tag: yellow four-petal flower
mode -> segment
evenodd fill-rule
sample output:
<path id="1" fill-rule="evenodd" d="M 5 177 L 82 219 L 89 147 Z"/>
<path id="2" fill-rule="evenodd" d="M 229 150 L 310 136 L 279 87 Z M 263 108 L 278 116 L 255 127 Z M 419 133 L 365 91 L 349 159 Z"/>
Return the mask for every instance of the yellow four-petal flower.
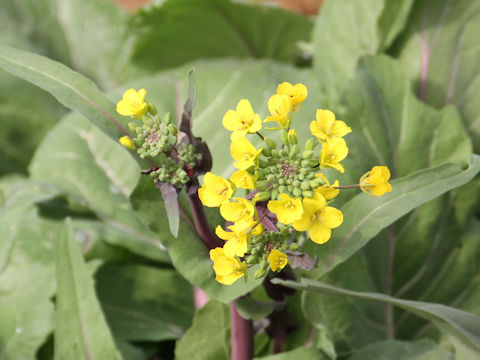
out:
<path id="1" fill-rule="evenodd" d="M 221 283 L 225 285 L 230 285 L 243 276 L 246 275 L 246 264 L 242 263 L 235 258 L 227 257 L 223 248 L 218 247 L 214 249 L 210 250 L 210 259 L 214 262 L 213 267 L 216 274 L 216 280 Z"/>
<path id="2" fill-rule="evenodd" d="M 303 211 L 302 203 L 300 199 L 292 198 L 287 194 L 283 193 L 279 195 L 280 200 L 270 200 L 267 205 L 269 211 L 276 214 L 278 221 L 284 224 L 290 224 L 297 220 L 301 218 Z"/>
<path id="3" fill-rule="evenodd" d="M 200 189 L 198 189 L 198 194 L 200 199 L 205 206 L 210 207 L 218 207 L 223 203 L 229 200 L 233 195 L 235 191 L 234 185 L 228 180 L 209 172 L 207 172 L 204 177 L 204 183 Z"/>
<path id="4" fill-rule="evenodd" d="M 116 109 L 119 114 L 126 116 L 131 116 L 136 118 L 141 119 L 148 110 L 148 104 L 145 102 L 146 90 L 142 88 L 137 92 L 136 90 L 132 89 L 127 90 L 123 95 L 122 100 L 117 103 Z"/>
<path id="5" fill-rule="evenodd" d="M 245 136 L 248 133 L 254 133 L 260 130 L 262 126 L 262 122 L 260 116 L 254 113 L 253 109 L 250 103 L 247 99 L 241 99 L 237 105 L 236 110 L 229 110 L 224 116 L 222 120 L 224 127 L 228 130 L 233 131 L 232 138 L 237 138 Z"/>
<path id="6" fill-rule="evenodd" d="M 382 196 L 387 192 L 391 192 L 392 190 L 391 184 L 387 183 L 390 177 L 390 172 L 387 166 L 373 166 L 372 170 L 363 175 L 360 180 L 360 187 L 362 191 L 370 195 L 375 196 Z"/>

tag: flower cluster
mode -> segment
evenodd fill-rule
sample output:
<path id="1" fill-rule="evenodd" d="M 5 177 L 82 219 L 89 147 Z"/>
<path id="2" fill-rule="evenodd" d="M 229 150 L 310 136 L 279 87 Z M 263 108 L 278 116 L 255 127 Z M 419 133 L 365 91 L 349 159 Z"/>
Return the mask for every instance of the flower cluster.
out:
<path id="1" fill-rule="evenodd" d="M 137 90 L 129 89 L 124 94 L 122 100 L 117 103 L 117 112 L 122 115 L 131 117 L 135 120 L 129 123 L 129 129 L 135 134 L 131 136 L 124 136 L 118 140 L 125 147 L 136 151 L 141 158 L 147 158 L 157 165 L 146 172 L 152 177 L 155 182 L 168 183 L 179 189 L 190 180 L 192 171 L 202 160 L 202 154 L 197 152 L 194 145 L 183 142 L 178 142 L 177 135 L 178 131 L 168 112 L 162 119 L 157 113 L 155 106 L 146 100 L 146 89 Z"/>
<path id="2" fill-rule="evenodd" d="M 339 227 L 343 221 L 343 213 L 331 205 L 341 188 L 337 179 L 332 183 L 321 173 L 322 169 L 331 168 L 343 173 L 344 169 L 341 163 L 349 153 L 344 137 L 353 130 L 342 121 L 336 119 L 334 113 L 328 110 L 318 109 L 314 120 L 310 124 L 311 138 L 306 141 L 302 149 L 299 144 L 297 133 L 291 126 L 293 116 L 301 107 L 307 96 L 307 88 L 302 84 L 293 85 L 285 82 L 278 86 L 277 93 L 271 96 L 268 102 L 269 115 L 262 121 L 247 99 L 240 100 L 235 110 L 228 110 L 222 120 L 224 127 L 232 132 L 230 150 L 236 171 L 227 179 L 208 172 L 205 176 L 203 186 L 197 191 L 204 206 L 219 208 L 221 216 L 226 220 L 225 228 L 217 226 L 216 235 L 225 242 L 224 247 L 212 249 L 210 255 L 218 283 L 229 285 L 247 274 L 247 267 L 259 264 L 254 278 L 262 277 L 269 268 L 273 271 L 280 271 L 288 264 L 289 258 L 300 247 L 294 232 L 307 232 L 310 239 L 319 245 L 329 241 L 333 229 Z M 364 175 L 357 186 L 371 195 L 379 196 L 391 190 L 388 168 L 378 165 Z M 278 126 L 266 129 L 280 132 L 280 144 L 261 134 L 262 123 L 276 122 Z M 257 147 L 248 139 L 248 135 L 257 135 L 263 142 L 262 146 Z M 239 188 L 248 190 L 245 197 L 235 196 Z"/>

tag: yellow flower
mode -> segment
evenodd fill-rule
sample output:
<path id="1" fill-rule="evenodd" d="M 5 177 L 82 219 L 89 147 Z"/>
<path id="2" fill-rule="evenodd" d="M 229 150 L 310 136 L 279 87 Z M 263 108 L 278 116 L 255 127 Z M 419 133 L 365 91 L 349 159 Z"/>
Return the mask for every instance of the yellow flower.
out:
<path id="1" fill-rule="evenodd" d="M 302 203 L 300 199 L 291 198 L 288 194 L 283 193 L 279 196 L 281 200 L 270 200 L 267 205 L 269 211 L 276 214 L 278 221 L 286 225 L 298 220 L 302 217 L 303 211 Z"/>
<path id="2" fill-rule="evenodd" d="M 232 138 L 244 137 L 247 133 L 254 133 L 260 130 L 262 126 L 261 119 L 258 114 L 255 114 L 250 103 L 247 99 L 242 99 L 237 103 L 236 111 L 232 110 L 227 111 L 222 120 L 223 126 L 228 130 L 233 131 Z"/>
<path id="3" fill-rule="evenodd" d="M 272 116 L 268 116 L 265 120 L 265 122 L 278 122 L 282 128 L 287 129 L 290 125 L 290 120 L 288 116 L 291 107 L 290 104 L 290 97 L 286 95 L 280 95 L 276 94 L 276 95 L 271 96 L 268 102 L 268 108 Z"/>
<path id="4" fill-rule="evenodd" d="M 227 227 L 232 231 L 225 231 L 219 224 L 215 231 L 216 235 L 221 239 L 226 241 L 226 242 L 223 248 L 224 250 L 224 254 L 228 257 L 233 258 L 236 256 L 243 257 L 247 251 L 248 239 L 247 233 L 244 231 L 238 231 L 234 225 Z"/>
<path id="5" fill-rule="evenodd" d="M 390 176 L 390 172 L 387 166 L 374 166 L 371 170 L 362 176 L 360 180 L 360 187 L 362 191 L 370 195 L 375 196 L 381 196 L 388 192 L 392 192 L 392 186 L 388 182 Z"/>
<path id="6" fill-rule="evenodd" d="M 306 98 L 308 93 L 307 89 L 304 85 L 300 83 L 293 85 L 287 82 L 282 82 L 284 83 L 279 84 L 277 88 L 277 94 L 281 95 L 285 95 L 290 96 L 292 109 L 294 112 L 299 110 L 301 107 L 303 102 Z"/>
<path id="7" fill-rule="evenodd" d="M 339 162 L 343 160 L 347 156 L 348 152 L 348 148 L 344 139 L 342 138 L 334 138 L 328 140 L 322 144 L 322 149 L 320 157 L 320 167 L 323 168 L 327 167 L 331 167 L 343 173 L 344 173 L 344 168 Z"/>
<path id="8" fill-rule="evenodd" d="M 135 150 L 136 148 L 136 147 L 130 137 L 126 136 L 124 136 L 119 139 L 120 144 L 127 148 L 131 150 Z"/>
<path id="9" fill-rule="evenodd" d="M 315 175 L 315 177 L 319 177 L 325 181 L 325 184 L 317 188 L 313 191 L 318 192 L 322 195 L 323 195 L 326 200 L 330 200 L 334 198 L 338 195 L 340 190 L 333 187 L 339 187 L 339 183 L 337 179 L 332 185 L 331 185 L 328 180 L 322 173 L 319 173 Z"/>
<path id="10" fill-rule="evenodd" d="M 245 275 L 246 277 L 246 264 L 239 261 L 235 258 L 231 258 L 226 256 L 223 248 L 217 247 L 217 248 L 210 250 L 210 259 L 214 262 L 213 267 L 216 274 L 216 280 L 221 283 L 225 285 L 230 285 L 240 278 Z"/>
<path id="11" fill-rule="evenodd" d="M 325 141 L 330 138 L 342 137 L 351 132 L 351 128 L 346 125 L 345 122 L 335 119 L 334 113 L 328 110 L 318 109 L 316 113 L 316 120 L 310 123 L 310 130 L 314 136 L 321 140 Z"/>
<path id="12" fill-rule="evenodd" d="M 141 119 L 148 110 L 148 104 L 144 101 L 146 94 L 146 90 L 142 88 L 137 92 L 136 90 L 132 89 L 127 90 L 123 95 L 122 100 L 117 103 L 116 109 L 119 114 L 126 116 L 131 116 L 136 118 Z"/>
<path id="13" fill-rule="evenodd" d="M 252 201 L 242 198 L 234 198 L 235 201 L 224 202 L 220 207 L 220 212 L 223 218 L 228 221 L 234 222 L 239 230 L 247 228 L 252 226 L 252 222 L 255 212 L 255 207 Z"/>
<path id="14" fill-rule="evenodd" d="M 235 191 L 235 187 L 230 181 L 214 174 L 207 172 L 204 177 L 204 183 L 198 191 L 198 195 L 204 206 L 211 207 L 218 207 L 223 203 L 228 201 L 233 195 Z"/>
<path id="15" fill-rule="evenodd" d="M 286 255 L 280 251 L 275 249 L 273 249 L 268 256 L 267 260 L 268 260 L 271 270 L 275 272 L 282 270 L 287 264 L 288 263 L 288 259 L 287 255 Z"/>
<path id="16" fill-rule="evenodd" d="M 292 226 L 299 231 L 309 231 L 309 235 L 312 241 L 319 244 L 322 244 L 328 241 L 331 235 L 331 229 L 340 226 L 343 221 L 343 215 L 341 211 L 332 207 L 327 207 L 325 198 L 319 193 L 315 192 L 313 198 L 303 198 L 303 205 L 304 211 L 301 219 L 292 223 Z"/>
<path id="17" fill-rule="evenodd" d="M 235 172 L 234 172 L 231 177 L 230 179 L 237 187 L 247 189 L 251 189 L 251 190 L 255 188 L 255 177 L 253 176 L 245 170 L 239 170 Z"/>
<path id="18" fill-rule="evenodd" d="M 245 170 L 252 166 L 257 166 L 258 158 L 262 150 L 261 146 L 257 151 L 250 141 L 244 137 L 240 138 L 234 139 L 231 144 L 230 148 L 232 157 L 237 161 L 234 165 L 237 168 L 241 170 Z"/>

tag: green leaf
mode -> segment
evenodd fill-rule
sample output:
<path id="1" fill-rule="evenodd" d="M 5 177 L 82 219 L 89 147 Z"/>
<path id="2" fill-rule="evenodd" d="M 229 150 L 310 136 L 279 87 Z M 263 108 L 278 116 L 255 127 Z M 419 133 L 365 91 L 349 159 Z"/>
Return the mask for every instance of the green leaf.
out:
<path id="1" fill-rule="evenodd" d="M 42 56 L 5 46 L 0 45 L 0 67 L 9 72 L 23 79 L 28 81 L 49 92 L 63 105 L 82 114 L 94 124 L 111 137 L 116 140 L 126 132 L 127 119 L 115 115 L 115 106 L 97 87 L 93 82 L 76 72 L 59 63 Z"/>
<path id="2" fill-rule="evenodd" d="M 123 236 L 112 236 L 114 244 L 122 246 L 135 253 L 158 261 L 168 261 L 168 257 L 164 247 L 136 216 L 130 206 L 128 198 L 135 187 L 140 176 L 138 164 L 133 160 L 128 151 L 104 134 L 82 117 L 77 114 L 70 114 L 51 131 L 38 148 L 30 165 L 30 173 L 33 178 L 56 185 L 63 189 L 75 199 L 81 202 L 98 216 L 107 226 L 112 228 L 112 233 L 124 232 Z"/>
<path id="3" fill-rule="evenodd" d="M 319 270 L 313 270 L 313 276 L 321 276 L 346 260 L 361 248 L 384 228 L 420 205 L 425 203 L 452 189 L 456 188 L 470 181 L 474 176 L 480 172 L 480 156 L 472 155 L 468 167 L 464 169 L 460 164 L 451 163 L 428 169 L 418 171 L 408 176 L 392 181 L 393 191 L 381 197 L 374 198 L 364 194 L 357 195 L 345 205 L 341 209 L 344 214 L 344 223 L 332 233 L 332 237 L 327 243 L 321 246 L 308 244 L 309 253 L 319 257 Z"/>
<path id="4" fill-rule="evenodd" d="M 96 274 L 96 287 L 99 300 L 111 329 L 115 338 L 128 341 L 160 341 L 181 338 L 190 325 L 194 310 L 192 288 L 182 277 L 172 270 L 158 269 L 153 267 L 141 265 L 112 265 L 102 266 Z"/>
<path id="5" fill-rule="evenodd" d="M 431 341 L 427 340 L 423 340 L 415 342 L 411 342 L 387 340 L 369 345 L 361 349 L 348 359 L 351 360 L 383 360 L 381 359 L 398 360 L 408 359 L 415 360 L 454 360 L 455 358 L 452 354 L 441 348 Z"/>
<path id="6" fill-rule="evenodd" d="M 180 219 L 178 198 L 178 194 L 176 189 L 173 185 L 165 183 L 156 184 L 156 186 L 160 191 L 165 205 L 165 209 L 171 234 L 176 238 L 178 237 L 178 232 Z"/>
<path id="7" fill-rule="evenodd" d="M 384 2 L 384 7 L 381 15 L 378 20 L 379 48 L 379 52 L 388 48 L 399 34 L 403 31 L 407 24 L 410 13 L 415 1 L 413 0 L 388 0 Z"/>
<path id="8" fill-rule="evenodd" d="M 182 221 L 177 239 L 172 239 L 169 233 L 165 231 L 167 224 L 166 216 L 162 198 L 150 179 L 142 177 L 137 187 L 130 197 L 133 208 L 139 217 L 154 231 L 158 234 L 160 240 L 167 245 L 169 254 L 173 265 L 190 283 L 202 289 L 210 296 L 222 302 L 228 303 L 250 291 L 261 284 L 262 279 L 255 280 L 253 275 L 257 268 L 256 265 L 248 270 L 248 281 L 240 280 L 229 286 L 223 285 L 215 281 L 215 274 L 213 270 L 213 264 L 209 256 L 209 250 L 199 238 L 189 224 Z"/>
<path id="9" fill-rule="evenodd" d="M 289 62 L 293 60 L 295 52 L 295 44 L 301 40 L 308 40 L 313 25 L 308 18 L 293 13 L 270 7 L 246 5 L 224 0 L 171 0 L 142 10 L 135 16 L 131 30 L 134 44 L 133 61 L 141 66 L 156 70 L 174 67 L 192 60 L 225 57 L 266 57 Z"/>
<path id="10" fill-rule="evenodd" d="M 425 0 L 416 2 L 406 29 L 407 29 L 397 50 L 399 57 L 415 91 L 421 100 L 438 108 L 451 104 L 456 105 L 474 142 L 476 152 L 480 151 L 480 105 L 477 100 L 480 92 L 480 76 L 477 65 L 480 59 L 480 40 L 477 35 L 480 30 L 480 2 L 465 0 L 454 1 L 448 0 Z"/>
<path id="11" fill-rule="evenodd" d="M 312 359 L 325 360 L 329 359 L 321 351 L 314 348 L 314 347 L 305 348 L 301 347 L 303 348 L 298 348 L 294 350 L 285 352 L 279 354 L 273 355 L 257 358 L 254 360 L 287 360 L 291 359 L 306 360 Z"/>
<path id="12" fill-rule="evenodd" d="M 339 1 L 335 0 L 325 0 L 323 4 L 315 23 L 313 34 L 314 55 L 313 62 L 313 69 L 321 87 L 332 96 L 337 96 L 336 92 L 340 90 L 353 75 L 359 58 L 363 55 L 377 53 L 379 38 L 377 31 L 377 22 L 383 7 L 384 0 L 366 0 L 362 1 L 352 0 Z"/>
<path id="13" fill-rule="evenodd" d="M 0 359 L 34 359 L 37 350 L 47 338 L 53 327 L 53 305 L 51 301 L 55 287 L 53 263 L 54 259 L 53 238 L 47 234 L 43 234 L 42 222 L 33 206 L 35 202 L 45 200 L 55 195 L 55 191 L 49 187 L 20 180 L 5 181 L 5 177 L 0 184 L 0 231 L 2 235 L 0 239 L 0 319 Z"/>
<path id="14" fill-rule="evenodd" d="M 255 299 L 249 294 L 245 296 L 240 298 L 235 301 L 235 305 L 238 312 L 244 319 L 251 319 L 255 321 L 266 317 L 275 310 L 279 310 L 285 306 L 285 302 L 266 301 L 262 301 Z"/>
<path id="15" fill-rule="evenodd" d="M 192 325 L 183 338 L 178 341 L 175 348 L 175 359 L 182 360 L 198 359 L 221 360 L 230 358 L 230 314 L 228 305 L 211 300 L 205 306 L 196 312 Z"/>
<path id="16" fill-rule="evenodd" d="M 431 321 L 443 331 L 447 333 L 455 336 L 461 341 L 480 353 L 480 317 L 474 315 L 470 313 L 440 304 L 399 299 L 387 295 L 369 292 L 358 292 L 340 288 L 324 283 L 309 279 L 302 278 L 300 282 L 292 281 L 286 281 L 279 279 L 273 279 L 272 282 L 288 287 L 304 291 L 313 291 L 328 294 L 332 294 L 379 301 L 395 305 L 416 315 Z"/>
<path id="17" fill-rule="evenodd" d="M 70 222 L 68 219 L 61 228 L 58 234 L 56 248 L 56 268 L 57 284 L 55 330 L 55 359 L 74 359 L 78 358 L 95 359 L 122 359 L 115 346 L 115 345 L 95 294 L 93 281 L 89 275 L 78 246 L 75 242 Z"/>

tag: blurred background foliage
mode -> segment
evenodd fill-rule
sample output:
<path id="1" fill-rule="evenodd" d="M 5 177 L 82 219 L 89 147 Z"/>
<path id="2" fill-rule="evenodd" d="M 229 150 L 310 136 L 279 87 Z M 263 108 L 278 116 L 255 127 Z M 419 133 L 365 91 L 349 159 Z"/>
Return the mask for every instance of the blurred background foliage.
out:
<path id="1" fill-rule="evenodd" d="M 171 0 L 151 2 L 137 9 L 138 2 L 119 1 L 125 8 L 106 0 L 2 0 L 0 19 L 0 44 L 49 57 L 92 80 L 107 95 L 102 101 L 113 106 L 125 89 L 144 87 L 160 112 L 178 114 L 187 94 L 187 72 L 195 67 L 198 99 L 194 111 L 194 133 L 207 141 L 214 155 L 214 172 L 227 177 L 233 170 L 228 152 L 229 135 L 219 129 L 222 115 L 242 98 L 248 98 L 256 111 L 265 117 L 267 100 L 281 81 L 302 82 L 309 88 L 307 101 L 294 120 L 301 139 L 305 139 L 316 108 L 330 108 L 354 129 L 347 139 L 350 149 L 345 174 L 338 177 L 342 184 L 353 183 L 373 165 L 389 165 L 399 190 L 385 201 L 347 194 L 337 200 L 345 214 L 344 228 L 322 247 L 307 243 L 304 250 L 319 258 L 319 268 L 309 273 L 292 272 L 295 278 L 307 277 L 359 293 L 369 292 L 418 301 L 436 314 L 433 318 L 391 304 L 333 291 L 298 291 L 278 303 L 269 298 L 258 281 L 240 282 L 229 288 L 216 283 L 206 249 L 184 222 L 178 239 L 170 238 L 160 195 L 138 171 L 148 166 L 135 160 L 124 148 L 77 112 L 69 112 L 69 94 L 62 105 L 47 92 L 0 69 L 0 231 L 0 359 L 79 359 L 88 354 L 96 359 L 226 359 L 230 353 L 229 302 L 251 291 L 239 304 L 243 315 L 256 320 L 255 355 L 264 359 L 477 359 L 480 353 L 480 194 L 478 159 L 471 155 L 480 151 L 480 70 L 480 2 L 468 0 L 330 0 L 319 2 L 233 2 L 226 0 Z M 282 326 L 287 335 L 282 354 L 270 355 L 273 348 L 269 323 L 284 305 L 289 316 Z M 436 323 L 437 309 L 427 303 L 439 303 L 469 312 L 472 317 L 453 318 L 454 326 Z M 212 300 L 204 308 L 195 310 L 192 284 L 204 290 Z M 56 63 L 49 73 L 76 84 L 77 78 Z M 1 50 L 0 65 L 21 68 L 2 60 L 23 55 Z M 85 93 L 96 93 L 92 83 L 82 84 Z M 213 226 L 219 219 L 214 210 L 208 214 Z M 350 235 L 353 239 L 337 254 L 337 250 Z M 52 92 L 58 99 L 64 88 L 58 86 Z M 367 221 L 355 222 L 366 213 L 373 214 Z M 330 255 L 338 255 L 330 267 Z M 42 86 L 41 79 L 29 80 Z"/>

